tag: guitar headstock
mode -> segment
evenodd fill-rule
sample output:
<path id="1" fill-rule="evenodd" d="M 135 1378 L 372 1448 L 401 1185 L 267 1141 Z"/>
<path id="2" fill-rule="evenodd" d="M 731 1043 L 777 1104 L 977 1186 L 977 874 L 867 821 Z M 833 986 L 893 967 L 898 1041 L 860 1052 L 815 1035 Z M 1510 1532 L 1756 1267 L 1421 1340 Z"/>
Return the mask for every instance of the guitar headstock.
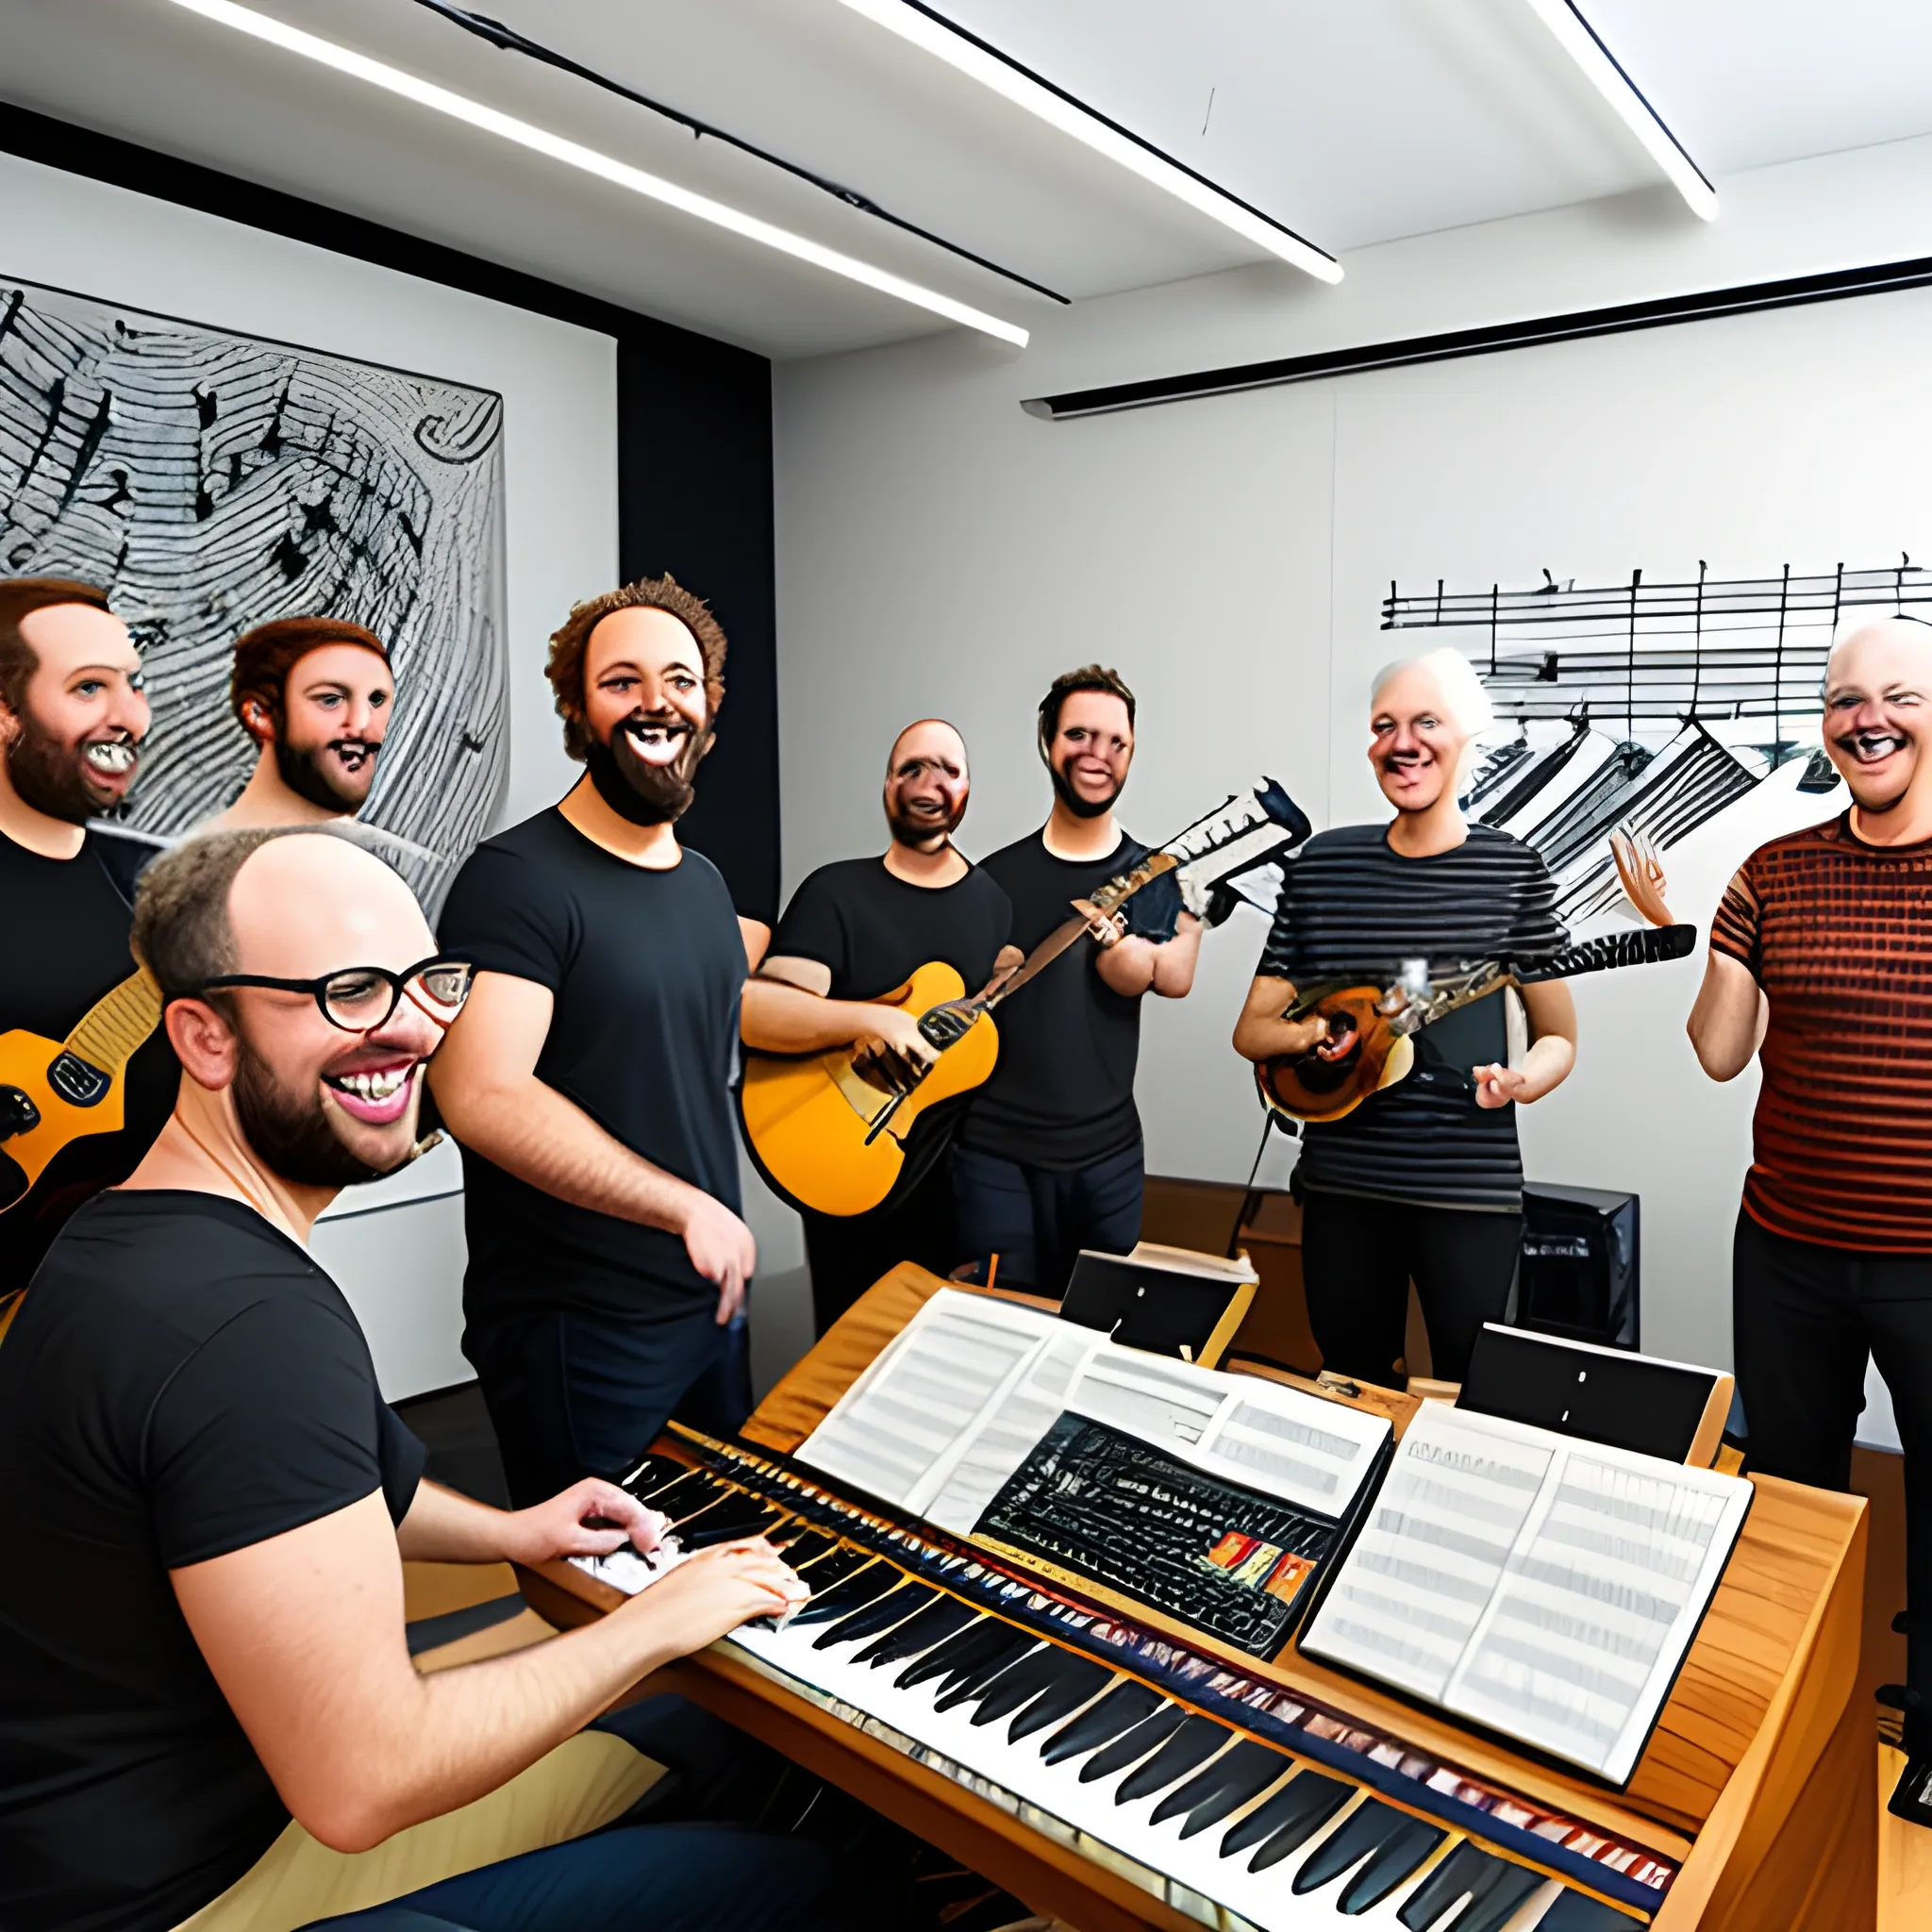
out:
<path id="1" fill-rule="evenodd" d="M 1111 878 L 1090 896 L 1090 903 L 1102 914 L 1111 913 L 1123 902 L 1159 875 L 1175 870 L 1180 862 L 1172 853 L 1161 851 L 1151 854 L 1127 873 Z"/>

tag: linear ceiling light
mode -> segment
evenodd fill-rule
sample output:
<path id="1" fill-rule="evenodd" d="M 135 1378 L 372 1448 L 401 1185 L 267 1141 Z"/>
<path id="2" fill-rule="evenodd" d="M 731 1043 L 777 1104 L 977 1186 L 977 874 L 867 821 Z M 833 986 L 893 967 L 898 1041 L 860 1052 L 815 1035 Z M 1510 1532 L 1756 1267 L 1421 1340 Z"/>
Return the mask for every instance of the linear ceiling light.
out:
<path id="1" fill-rule="evenodd" d="M 1108 119 L 916 0 L 842 0 L 847 7 L 947 63 L 1027 111 L 1289 263 L 1329 284 L 1341 281 L 1343 271 L 1335 258 L 1276 221 Z"/>
<path id="2" fill-rule="evenodd" d="M 1572 0 L 1527 0 L 1528 5 L 1661 169 L 1693 212 L 1706 221 L 1716 220 L 1719 210 L 1717 192 Z"/>
<path id="3" fill-rule="evenodd" d="M 489 107 L 424 79 L 227 0 L 172 0 L 172 4 L 340 72 L 773 249 L 1016 346 L 1024 347 L 1030 336 L 1026 329 Z"/>

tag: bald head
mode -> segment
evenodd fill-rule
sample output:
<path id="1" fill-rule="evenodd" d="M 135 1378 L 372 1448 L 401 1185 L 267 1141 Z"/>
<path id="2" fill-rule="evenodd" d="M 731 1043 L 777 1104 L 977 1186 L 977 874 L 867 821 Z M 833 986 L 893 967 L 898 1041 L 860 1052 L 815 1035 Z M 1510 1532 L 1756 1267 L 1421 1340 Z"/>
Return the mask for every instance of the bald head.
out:
<path id="1" fill-rule="evenodd" d="M 399 971 L 426 958 L 435 948 L 429 927 L 407 883 L 383 861 L 341 837 L 307 831 L 267 842 L 248 856 L 234 875 L 226 909 L 238 972 L 308 979 L 350 965 L 377 965 Z"/>
<path id="2" fill-rule="evenodd" d="M 1848 625 L 1833 646 L 1826 667 L 1823 724 L 1826 753 L 1849 787 L 1860 814 L 1890 823 L 1919 822 L 1932 804 L 1932 627 L 1896 615 Z M 1884 828 L 1860 825 L 1861 836 Z"/>
<path id="3" fill-rule="evenodd" d="M 944 846 L 963 818 L 971 791 L 966 744 L 960 733 L 946 721 L 927 718 L 906 726 L 894 741 L 887 762 L 883 805 L 894 842 L 919 852 L 936 852 Z"/>

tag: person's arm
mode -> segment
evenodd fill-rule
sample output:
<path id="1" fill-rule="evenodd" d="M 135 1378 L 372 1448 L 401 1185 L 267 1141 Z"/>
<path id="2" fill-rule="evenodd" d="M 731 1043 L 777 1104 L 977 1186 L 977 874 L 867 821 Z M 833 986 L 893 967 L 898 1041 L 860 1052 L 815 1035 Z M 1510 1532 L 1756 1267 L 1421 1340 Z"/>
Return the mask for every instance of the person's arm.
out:
<path id="1" fill-rule="evenodd" d="M 831 970 L 817 960 L 780 956 L 768 958 L 744 987 L 741 1008 L 741 1033 L 746 1046 L 768 1053 L 807 1054 L 852 1044 L 862 1054 L 880 1056 L 889 1068 L 896 1060 L 910 1085 L 937 1058 L 937 1051 L 919 1030 L 918 1017 L 902 1008 L 874 1003 L 830 999 Z"/>
<path id="2" fill-rule="evenodd" d="M 1768 1024 L 1770 1004 L 1747 966 L 1713 945 L 1708 953 L 1706 974 L 1686 1028 L 1700 1066 L 1713 1079 L 1724 1083 L 1736 1077 L 1760 1050 Z"/>
<path id="3" fill-rule="evenodd" d="M 771 942 L 772 929 L 769 924 L 740 913 L 736 917 L 746 957 L 748 974 L 757 972 Z"/>
<path id="4" fill-rule="evenodd" d="M 1278 1057 L 1302 1055 L 1328 1038 L 1328 1022 L 1321 1014 L 1294 1023 L 1282 1017 L 1298 996 L 1293 982 L 1263 974 L 1255 977 L 1232 1037 L 1235 1052 L 1257 1064 Z"/>
<path id="5" fill-rule="evenodd" d="M 429 1481 L 420 1481 L 408 1510 L 394 1531 L 399 1550 L 405 1559 L 453 1563 L 541 1562 L 559 1556 L 608 1555 L 629 1541 L 641 1551 L 656 1548 L 670 1525 L 667 1517 L 645 1507 L 615 1484 L 588 1477 L 542 1504 L 517 1512 L 498 1509 Z M 593 1518 L 609 1526 L 589 1527 Z"/>
<path id="6" fill-rule="evenodd" d="M 1174 937 L 1161 942 L 1137 935 L 1124 936 L 1102 950 L 1096 963 L 1101 979 L 1116 992 L 1132 998 L 1151 991 L 1161 997 L 1181 998 L 1191 991 L 1197 963 L 1203 926 L 1191 914 L 1180 913 Z"/>
<path id="7" fill-rule="evenodd" d="M 206 1661 L 291 1814 L 323 1843 L 341 1852 L 364 1851 L 411 1824 L 457 1808 L 496 1789 L 583 1726 L 640 1678 L 756 1616 L 776 1612 L 808 1594 L 804 1585 L 762 1541 L 720 1546 L 694 1556 L 596 1624 L 509 1655 L 428 1675 L 419 1674 L 407 1653 L 398 1538 L 378 1491 L 306 1525 L 171 1573 L 178 1603 Z"/>
<path id="8" fill-rule="evenodd" d="M 1529 1105 L 1559 1086 L 1575 1065 L 1576 1021 L 1574 999 L 1567 986 L 1553 979 L 1521 989 L 1532 1041 L 1520 1069 L 1495 1063 L 1473 1069 L 1478 1106 L 1491 1109 L 1511 1102 Z"/>
<path id="9" fill-rule="evenodd" d="M 535 1070 L 553 1018 L 554 997 L 545 986 L 503 973 L 478 973 L 466 1005 L 429 1064 L 428 1077 L 441 1117 L 458 1140 L 521 1180 L 571 1204 L 680 1235 L 697 1274 L 719 1288 L 718 1321 L 726 1324 L 736 1311 L 757 1259 L 753 1236 L 739 1216 L 702 1191 L 649 1163 L 608 1134 L 571 1101 L 538 1078 Z"/>

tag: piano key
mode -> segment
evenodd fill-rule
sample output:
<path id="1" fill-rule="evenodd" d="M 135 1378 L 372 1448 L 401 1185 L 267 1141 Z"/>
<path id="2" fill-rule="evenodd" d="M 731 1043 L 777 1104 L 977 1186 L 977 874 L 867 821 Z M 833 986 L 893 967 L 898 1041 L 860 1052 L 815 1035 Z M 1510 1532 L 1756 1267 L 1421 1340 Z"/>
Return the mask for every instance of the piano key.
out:
<path id="1" fill-rule="evenodd" d="M 1490 1854 L 1467 1840 L 1454 1849 L 1412 1893 L 1396 1916 L 1407 1932 L 1429 1932 L 1453 1906 L 1466 1899 L 1465 1907 L 1450 1923 L 1445 1932 L 1501 1932 L 1531 1895 L 1546 1882 L 1541 1873 Z"/>
<path id="2" fill-rule="evenodd" d="M 1000 1651 L 1013 1636 L 1013 1626 L 988 1615 L 968 1624 L 960 1633 L 916 1659 L 894 1679 L 895 1688 L 909 1690 L 934 1677 L 952 1679 L 956 1672 L 962 1674 L 976 1668 L 979 1662 Z"/>
<path id="3" fill-rule="evenodd" d="M 1164 1742 L 1186 1720 L 1188 1713 L 1178 1705 L 1167 1703 L 1090 1757 L 1076 1774 L 1083 1784 L 1115 1775 L 1141 1759 Z"/>
<path id="4" fill-rule="evenodd" d="M 1007 1624 L 1008 1636 L 997 1648 L 981 1657 L 970 1669 L 955 1668 L 942 1682 L 931 1708 L 942 1714 L 979 1697 L 1000 1674 L 1040 1645 L 1040 1641 L 1027 1632 Z"/>
<path id="5" fill-rule="evenodd" d="M 970 1720 L 974 1726 L 985 1726 L 1018 1712 L 1057 1683 L 1063 1669 L 1074 1661 L 1057 1646 L 1049 1643 L 1010 1667 L 991 1682 Z"/>
<path id="6" fill-rule="evenodd" d="M 1229 1742 L 1233 1735 L 1228 1727 L 1207 1716 L 1190 1714 L 1174 1733 L 1123 1781 L 1115 1794 L 1115 1804 L 1127 1804 L 1166 1790 L 1186 1777 Z"/>
<path id="7" fill-rule="evenodd" d="M 620 1486 L 638 1500 L 648 1504 L 651 1495 L 690 1473 L 688 1466 L 666 1457 L 647 1454 L 623 1480 Z"/>
<path id="8" fill-rule="evenodd" d="M 1142 1721 L 1164 1703 L 1159 1693 L 1134 1679 L 1127 1679 L 1048 1740 L 1039 1755 L 1050 1766 L 1088 1753 Z"/>
<path id="9" fill-rule="evenodd" d="M 1020 1710 L 1014 1717 L 1006 1736 L 1012 1744 L 1062 1720 L 1092 1700 L 1115 1674 L 1103 1663 L 1068 1653 L 1061 1653 L 1061 1669 L 1055 1683 L 1032 1703 Z"/>
<path id="10" fill-rule="evenodd" d="M 1577 1891 L 1567 1890 L 1537 1924 L 1534 1932 L 1641 1932 L 1641 1920 Z"/>
<path id="11" fill-rule="evenodd" d="M 1346 1886 L 1337 1902 L 1338 1910 L 1355 1916 L 1382 1902 L 1417 1872 L 1448 1836 L 1444 1827 L 1412 1816 L 1404 1816 L 1402 1824 L 1385 1838 Z"/>
<path id="12" fill-rule="evenodd" d="M 1185 1840 L 1217 1823 L 1262 1792 L 1291 1769 L 1293 1761 L 1269 1745 L 1243 1738 L 1192 1778 L 1164 1795 L 1151 1816 L 1154 1825 L 1186 1813 L 1179 1836 Z"/>
<path id="13" fill-rule="evenodd" d="M 1292 1887 L 1297 1894 L 1308 1892 L 1331 1881 L 1372 1852 L 1378 1853 L 1387 1845 L 1401 1840 L 1407 1827 L 1418 1823 L 1407 1814 L 1374 1796 L 1367 1796 L 1341 1827 L 1308 1856 L 1295 1876 Z"/>
<path id="14" fill-rule="evenodd" d="M 1232 1856 L 1243 1847 L 1234 1844 L 1235 1838 L 1266 1817 L 1271 1820 L 1246 1870 L 1259 1874 L 1291 1855 L 1335 1817 L 1356 1793 L 1357 1787 L 1306 1769 L 1282 1791 L 1231 1831 L 1223 1845 L 1223 1856 Z"/>
<path id="15" fill-rule="evenodd" d="M 873 1560 L 867 1552 L 849 1545 L 834 1547 L 822 1555 L 805 1559 L 811 1565 L 806 1578 L 816 1594 L 823 1594 L 835 1585 L 855 1574 Z"/>
<path id="16" fill-rule="evenodd" d="M 956 1599 L 941 1595 L 901 1624 L 873 1639 L 857 1653 L 852 1662 L 876 1668 L 924 1655 L 979 1620 L 974 1608 Z"/>
<path id="17" fill-rule="evenodd" d="M 794 1628 L 841 1619 L 851 1610 L 876 1598 L 904 1579 L 904 1574 L 889 1564 L 876 1560 L 854 1571 L 845 1578 L 815 1595 L 794 1614 L 790 1625 Z"/>
<path id="18" fill-rule="evenodd" d="M 736 1511 L 722 1504 L 716 1510 L 708 1510 L 692 1518 L 687 1518 L 677 1531 L 681 1543 L 691 1551 L 754 1537 L 766 1535 L 789 1519 L 786 1512 L 774 1507 L 751 1511 Z"/>
<path id="19" fill-rule="evenodd" d="M 643 1500 L 652 1507 L 671 1516 L 674 1521 L 724 1496 L 739 1493 L 706 1472 L 691 1471 Z"/>
<path id="20" fill-rule="evenodd" d="M 831 1623 L 815 1640 L 815 1648 L 827 1649 L 841 1644 L 857 1641 L 894 1626 L 937 1596 L 933 1588 L 903 1577 L 895 1588 Z"/>
<path id="21" fill-rule="evenodd" d="M 838 1546 L 833 1539 L 822 1531 L 806 1527 L 795 1520 L 788 1528 L 779 1545 L 783 1557 L 794 1570 L 803 1571 L 806 1567 L 834 1552 Z"/>

